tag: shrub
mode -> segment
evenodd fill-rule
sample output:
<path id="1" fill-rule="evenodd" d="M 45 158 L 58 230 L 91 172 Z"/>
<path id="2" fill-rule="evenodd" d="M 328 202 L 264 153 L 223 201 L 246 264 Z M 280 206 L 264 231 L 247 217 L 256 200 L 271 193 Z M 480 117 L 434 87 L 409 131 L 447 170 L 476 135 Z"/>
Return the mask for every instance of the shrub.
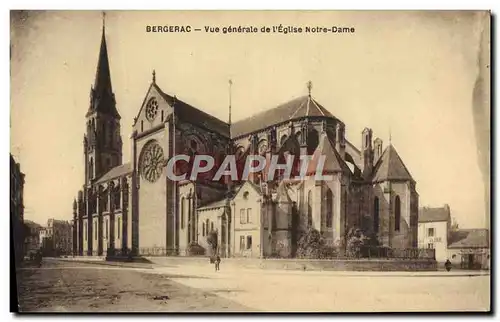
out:
<path id="1" fill-rule="evenodd" d="M 372 234 L 372 235 L 365 234 L 361 229 L 355 227 L 350 229 L 347 235 L 347 239 L 346 254 L 349 257 L 367 257 L 367 248 L 373 248 L 379 245 L 377 240 L 376 235 Z"/>
<path id="2" fill-rule="evenodd" d="M 200 245 L 195 242 L 194 242 L 190 244 L 187 249 L 187 252 L 189 256 L 200 256 L 205 254 L 205 249 Z"/>
<path id="3" fill-rule="evenodd" d="M 302 234 L 297 244 L 297 257 L 302 258 L 316 259 L 325 258 L 331 258 L 337 256 L 337 250 L 335 247 L 327 245 L 324 237 L 315 229 L 311 228 Z"/>

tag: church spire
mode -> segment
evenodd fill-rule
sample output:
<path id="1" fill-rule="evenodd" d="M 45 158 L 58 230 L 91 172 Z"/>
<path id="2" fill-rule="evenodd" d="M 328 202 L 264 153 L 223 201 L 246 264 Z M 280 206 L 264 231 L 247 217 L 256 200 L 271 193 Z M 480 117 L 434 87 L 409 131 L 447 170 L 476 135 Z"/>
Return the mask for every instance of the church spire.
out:
<path id="1" fill-rule="evenodd" d="M 119 118 L 119 114 L 116 108 L 116 104 L 114 94 L 112 88 L 111 81 L 110 68 L 107 47 L 105 29 L 105 14 L 103 11 L 102 30 L 101 41 L 95 78 L 94 84 L 91 93 L 92 99 L 89 113 L 95 111 L 112 115 Z"/>
<path id="2" fill-rule="evenodd" d="M 94 86 L 94 90 L 97 92 L 107 92 L 112 93 L 111 80 L 109 63 L 105 33 L 105 13 L 103 13 L 103 21 L 101 41 L 98 62 L 95 79 Z"/>

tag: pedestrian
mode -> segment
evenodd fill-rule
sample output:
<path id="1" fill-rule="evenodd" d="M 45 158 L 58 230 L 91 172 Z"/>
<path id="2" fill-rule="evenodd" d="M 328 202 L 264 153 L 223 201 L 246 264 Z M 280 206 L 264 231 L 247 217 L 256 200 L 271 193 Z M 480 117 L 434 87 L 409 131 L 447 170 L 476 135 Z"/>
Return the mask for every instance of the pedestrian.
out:
<path id="1" fill-rule="evenodd" d="M 220 270 L 220 265 L 221 259 L 219 255 L 220 254 L 217 254 L 215 260 L 215 270 L 218 271 Z"/>
<path id="2" fill-rule="evenodd" d="M 451 263 L 448 258 L 447 261 L 445 263 L 445 269 L 449 272 L 451 269 L 452 264 Z"/>

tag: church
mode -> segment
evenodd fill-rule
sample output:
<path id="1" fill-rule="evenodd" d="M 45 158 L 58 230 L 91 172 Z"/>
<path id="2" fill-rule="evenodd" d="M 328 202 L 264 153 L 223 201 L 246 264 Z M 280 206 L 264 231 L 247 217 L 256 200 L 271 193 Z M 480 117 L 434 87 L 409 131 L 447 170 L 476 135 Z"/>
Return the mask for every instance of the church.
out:
<path id="1" fill-rule="evenodd" d="M 84 182 L 73 203 L 73 253 L 82 256 L 106 256 L 109 251 L 145 256 L 188 256 L 193 246 L 209 250 L 208 235 L 216 235 L 218 253 L 223 257 L 295 257 L 300 234 L 312 228 L 321 234 L 328 244 L 341 250 L 345 248 L 348 230 L 358 228 L 369 234 L 374 234 L 381 245 L 401 249 L 417 247 L 418 199 L 416 183 L 392 143 L 384 148 L 382 140 L 374 137 L 371 128 L 365 128 L 360 135 L 361 146 L 357 147 L 346 139 L 346 125 L 312 97 L 310 82 L 308 94 L 236 122 L 220 120 L 162 90 L 153 75 L 133 124 L 130 137 L 124 142 L 121 133 L 120 116 L 112 86 L 105 31 L 103 27 L 95 80 L 90 92 L 89 106 L 85 116 L 85 133 L 83 138 Z M 218 160 L 234 154 L 237 160 L 244 160 L 251 154 L 267 158 L 277 154 L 282 161 L 288 156 L 310 155 L 314 161 L 318 156 L 325 156 L 322 172 L 329 175 L 329 180 L 315 180 L 315 169 L 309 167 L 303 179 L 286 179 L 279 173 L 272 181 L 258 173 L 245 180 L 231 180 L 225 177 L 219 181 L 205 179 L 173 181 L 166 175 L 166 163 L 177 154 L 216 156 Z M 130 162 L 123 163 L 122 147 L 124 143 L 131 146 Z"/>

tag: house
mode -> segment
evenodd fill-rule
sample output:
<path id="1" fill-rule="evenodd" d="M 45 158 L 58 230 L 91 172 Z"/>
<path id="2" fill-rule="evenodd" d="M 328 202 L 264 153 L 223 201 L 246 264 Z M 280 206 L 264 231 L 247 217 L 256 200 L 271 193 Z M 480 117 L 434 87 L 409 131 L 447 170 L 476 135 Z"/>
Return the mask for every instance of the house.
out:
<path id="1" fill-rule="evenodd" d="M 447 254 L 449 259 L 455 267 L 459 267 L 465 269 L 489 269 L 490 263 L 489 233 L 488 229 L 460 229 L 450 234 L 450 243 L 448 246 L 448 250 Z"/>
<path id="2" fill-rule="evenodd" d="M 448 234 L 451 227 L 451 221 L 450 208 L 447 204 L 442 207 L 424 207 L 420 209 L 418 221 L 418 248 L 426 248 L 435 249 L 436 262 L 445 262 L 447 258 Z"/>

